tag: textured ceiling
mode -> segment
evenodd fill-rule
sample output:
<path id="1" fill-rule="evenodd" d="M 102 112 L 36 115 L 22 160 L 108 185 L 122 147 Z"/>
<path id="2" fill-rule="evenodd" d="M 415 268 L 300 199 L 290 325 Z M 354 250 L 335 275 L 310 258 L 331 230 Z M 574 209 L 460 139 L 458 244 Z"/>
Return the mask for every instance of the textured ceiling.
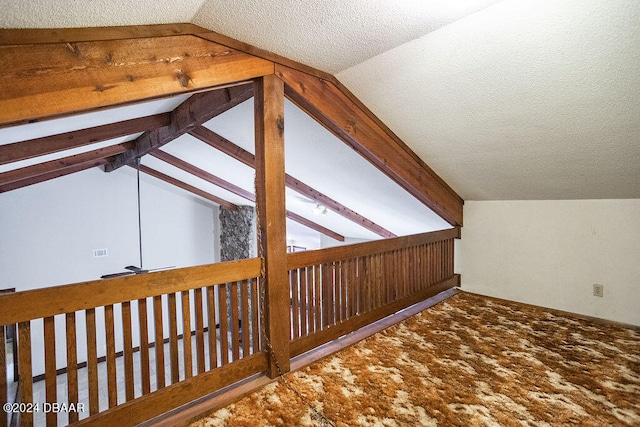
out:
<path id="1" fill-rule="evenodd" d="M 346 85 L 465 199 L 551 199 L 640 198 L 640 3 L 636 0 L 552 0 L 382 1 L 365 1 L 187 0 L 178 3 L 165 0 L 105 0 L 98 2 L 71 0 L 21 2 L 0 0 L 0 27 L 60 27 L 191 22 L 335 74 Z"/>

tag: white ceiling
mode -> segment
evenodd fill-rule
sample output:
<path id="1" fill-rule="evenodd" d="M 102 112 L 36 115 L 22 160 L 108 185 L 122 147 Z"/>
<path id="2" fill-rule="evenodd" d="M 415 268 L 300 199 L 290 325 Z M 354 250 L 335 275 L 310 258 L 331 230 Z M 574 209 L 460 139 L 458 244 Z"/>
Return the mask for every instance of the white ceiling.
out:
<path id="1" fill-rule="evenodd" d="M 456 1 L 360 0 L 356 1 L 272 0 L 187 0 L 180 2 L 164 0 L 106 0 L 91 3 L 82 0 L 34 1 L 0 0 L 0 28 L 97 26 L 190 22 L 334 74 L 466 200 L 640 198 L 640 3 L 636 0 L 460 0 Z M 331 175 L 304 170 L 312 184 L 337 199 Z M 371 202 L 371 195 L 359 200 L 355 191 L 344 204 L 357 211 Z M 384 226 L 384 213 L 368 213 L 377 220 Z M 352 186 L 363 180 L 359 172 L 352 174 Z M 420 212 L 418 223 L 433 214 Z M 241 145 L 241 135 L 231 135 L 234 142 Z M 409 214 L 415 201 L 405 201 Z M 398 188 L 389 188 L 391 198 Z"/>

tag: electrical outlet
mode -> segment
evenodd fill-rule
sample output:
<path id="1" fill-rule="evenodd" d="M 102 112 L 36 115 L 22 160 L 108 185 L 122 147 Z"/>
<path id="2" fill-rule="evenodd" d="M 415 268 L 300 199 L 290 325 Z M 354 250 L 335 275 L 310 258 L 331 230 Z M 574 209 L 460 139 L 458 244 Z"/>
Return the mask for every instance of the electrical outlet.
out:
<path id="1" fill-rule="evenodd" d="M 593 287 L 593 295 L 599 297 L 603 297 L 603 285 L 599 284 L 594 284 Z"/>

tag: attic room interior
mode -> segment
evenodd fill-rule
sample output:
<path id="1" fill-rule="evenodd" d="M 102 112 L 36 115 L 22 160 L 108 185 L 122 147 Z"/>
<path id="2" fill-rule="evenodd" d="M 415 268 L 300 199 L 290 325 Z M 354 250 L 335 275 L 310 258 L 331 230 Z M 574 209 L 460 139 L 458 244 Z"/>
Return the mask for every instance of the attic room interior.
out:
<path id="1" fill-rule="evenodd" d="M 640 6 L 637 2 L 476 0 L 451 5 L 440 2 L 237 1 L 191 0 L 178 5 L 163 0 L 128 8 L 115 0 L 78 8 L 72 0 L 3 4 L 0 22 L 0 324 L 0 359 L 7 373 L 0 377 L 0 395 L 6 415 L 0 425 L 417 425 L 601 424 L 640 424 L 640 122 Z"/>

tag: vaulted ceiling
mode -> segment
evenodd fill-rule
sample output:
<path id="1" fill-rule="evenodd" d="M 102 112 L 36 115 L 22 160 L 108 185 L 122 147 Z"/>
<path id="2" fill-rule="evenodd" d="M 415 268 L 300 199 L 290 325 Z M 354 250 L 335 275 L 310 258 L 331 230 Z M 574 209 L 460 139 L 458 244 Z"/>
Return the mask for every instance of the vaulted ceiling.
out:
<path id="1" fill-rule="evenodd" d="M 640 2 L 620 0 L 602 1 L 553 0 L 532 2 L 521 0 L 497 0 L 409 2 L 277 1 L 240 0 L 227 2 L 195 0 L 181 2 L 109 0 L 89 3 L 72 0 L 2 3 L 1 28 L 58 28 L 190 22 L 333 74 L 461 196 L 468 200 L 539 199 L 640 198 Z M 304 168 L 303 154 L 292 154 L 290 164 L 300 165 L 296 178 L 312 180 L 315 187 L 390 230 L 397 223 L 438 221 L 422 205 L 379 176 L 372 166 L 347 150 L 339 157 L 355 170 L 343 176 L 332 171 L 340 170 L 330 156 L 323 160 L 327 150 L 316 150 L 320 143 L 337 150 L 346 148 L 322 135 L 326 130 L 288 103 L 289 114 L 298 118 L 293 131 L 301 153 L 313 153 L 312 165 Z M 242 104 L 206 125 L 247 150 L 245 130 L 227 125 L 252 107 Z M 392 220 L 398 212 L 385 213 L 381 206 L 401 206 L 406 218 Z M 158 111 L 169 111 L 184 100 L 153 104 Z M 340 183 L 358 186 L 364 181 L 373 187 L 349 192 Z M 3 129 L 2 145 L 11 141 L 11 130 Z M 409 225 L 394 232 L 401 235 L 416 227 Z M 184 145 L 195 144 L 195 138 L 186 135 Z M 371 210 L 372 193 L 381 197 Z M 132 115 L 114 113 L 120 121 Z M 26 139 L 37 137 L 38 131 L 30 133 Z"/>

